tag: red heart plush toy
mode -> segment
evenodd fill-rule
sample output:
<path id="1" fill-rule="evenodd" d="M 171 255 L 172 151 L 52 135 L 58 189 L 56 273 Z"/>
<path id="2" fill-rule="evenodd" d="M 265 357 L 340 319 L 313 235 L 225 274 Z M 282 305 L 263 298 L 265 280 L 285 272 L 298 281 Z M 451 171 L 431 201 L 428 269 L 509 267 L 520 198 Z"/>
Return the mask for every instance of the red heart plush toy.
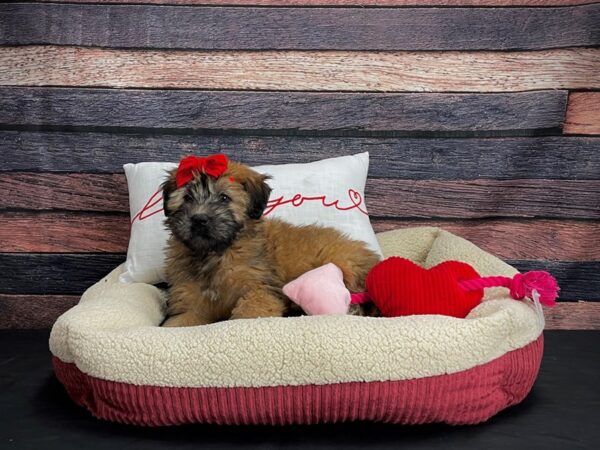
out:
<path id="1" fill-rule="evenodd" d="M 457 261 L 446 261 L 426 270 L 409 260 L 398 257 L 391 257 L 380 263 L 371 270 L 366 280 L 366 286 L 370 296 L 379 308 L 384 316 L 388 317 L 403 316 L 417 314 L 440 314 L 463 318 L 476 306 L 480 303 L 483 297 L 483 289 L 467 291 L 459 287 L 459 281 L 468 279 L 479 278 L 479 274 L 468 264 Z"/>
<path id="2" fill-rule="evenodd" d="M 362 303 L 371 299 L 385 317 L 390 317 L 420 314 L 439 314 L 462 318 L 466 317 L 471 310 L 480 303 L 483 297 L 483 289 L 487 287 L 505 287 L 509 289 L 513 299 L 533 298 L 535 292 L 540 303 L 547 306 L 553 306 L 559 289 L 555 279 L 545 271 L 533 271 L 522 274 L 517 274 L 513 277 L 495 276 L 482 277 L 467 263 L 456 261 L 445 261 L 429 269 L 423 268 L 409 260 L 399 257 L 391 257 L 377 264 L 369 273 L 366 280 L 367 293 L 352 294 L 351 303 Z"/>

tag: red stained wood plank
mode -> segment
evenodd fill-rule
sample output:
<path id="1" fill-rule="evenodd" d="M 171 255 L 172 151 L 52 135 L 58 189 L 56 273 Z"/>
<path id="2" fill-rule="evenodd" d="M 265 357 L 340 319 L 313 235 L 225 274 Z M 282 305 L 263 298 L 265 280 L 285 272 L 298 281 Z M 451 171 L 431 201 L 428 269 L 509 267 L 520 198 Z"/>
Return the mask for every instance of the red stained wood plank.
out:
<path id="1" fill-rule="evenodd" d="M 226 51 L 216 52 L 125 50 L 52 46 L 0 47 L 0 85 L 13 86 L 46 86 L 252 90 L 309 91 L 452 92 L 500 92 L 551 89 L 583 89 L 600 88 L 600 48 L 562 49 L 522 52 L 366 52 L 248 51 L 244 52 Z"/>
<path id="2" fill-rule="evenodd" d="M 0 221 L 3 225 L 0 229 L 0 252 L 31 252 L 42 253 L 95 252 L 122 253 L 127 251 L 129 236 L 129 218 L 127 214 L 117 215 L 80 214 L 73 213 L 5 213 L 0 215 Z"/>
<path id="3" fill-rule="evenodd" d="M 571 261 L 600 260 L 600 247 L 597 243 L 597 238 L 600 234 L 600 223 L 596 221 L 544 220 L 521 221 L 488 219 L 471 221 L 401 220 L 374 218 L 372 223 L 376 232 L 419 226 L 433 226 L 442 228 L 465 238 L 487 251 L 505 259 L 537 259 Z M 0 252 L 42 252 L 61 253 L 72 252 L 83 253 L 96 252 L 123 253 L 127 251 L 129 231 L 129 218 L 125 213 L 118 215 L 67 213 L 50 213 L 12 212 L 0 214 Z"/>
<path id="4" fill-rule="evenodd" d="M 0 191 L 4 192 L 0 200 L 0 208 L 15 208 L 33 210 L 42 210 L 55 209 L 75 211 L 111 211 L 128 212 L 128 193 L 124 174 L 99 175 L 91 174 L 63 174 L 31 173 L 16 172 L 0 174 Z"/>
<path id="5" fill-rule="evenodd" d="M 600 135 L 600 92 L 574 92 L 569 95 L 566 118 L 563 130 L 565 134 L 581 134 Z M 597 73 L 600 73 L 600 61 L 597 65 Z"/>
<path id="6" fill-rule="evenodd" d="M 194 8 L 176 6 L 88 4 L 22 4 L 0 5 L 0 21 L 10 25 L 0 30 L 0 45 L 17 45 L 46 44 L 124 48 L 135 48 L 271 50 L 275 49 L 328 50 L 526 50 L 580 46 L 594 46 L 600 43 L 597 27 L 600 17 L 600 5 L 591 5 L 557 8 L 315 8 L 214 7 Z"/>
<path id="7" fill-rule="evenodd" d="M 545 308 L 544 312 L 546 323 L 546 329 L 553 330 L 600 330 L 600 302 L 590 302 L 580 301 L 578 302 L 559 302 L 554 308 Z"/>
<path id="8" fill-rule="evenodd" d="M 371 215 L 375 217 L 405 217 L 428 218 L 437 217 L 460 218 L 521 217 L 600 219 L 600 180 L 484 180 L 452 181 L 426 180 L 401 180 L 372 178 L 367 181 L 366 200 Z M 0 200 L 0 209 L 51 210 L 55 209 L 79 211 L 128 212 L 128 196 L 125 176 L 121 174 L 106 175 L 94 174 L 60 174 L 13 172 L 0 174 L 0 190 L 5 194 Z"/>
<path id="9" fill-rule="evenodd" d="M 600 260 L 600 246 L 597 242 L 600 235 L 600 222 L 594 221 L 549 220 L 542 219 L 521 221 L 515 220 L 499 220 L 491 219 L 467 221 L 463 220 L 450 221 L 428 220 L 413 220 L 409 221 L 397 220 L 372 219 L 372 223 L 376 232 L 382 232 L 402 228 L 422 226 L 430 226 L 439 227 L 473 242 L 481 248 L 503 259 L 527 259 L 575 261 Z"/>
<path id="10" fill-rule="evenodd" d="M 566 102 L 566 91 L 540 91 L 513 93 L 483 94 L 400 93 L 396 94 L 352 93 L 241 92 L 235 91 L 129 90 L 102 89 L 11 88 L 0 88 L 0 124 L 16 126 L 23 125 L 43 125 L 59 127 L 83 127 L 156 128 L 182 131 L 199 130 L 219 130 L 285 134 L 340 133 L 347 135 L 375 132 L 413 132 L 421 134 L 429 132 L 524 130 L 558 128 L 563 125 Z"/>
<path id="11" fill-rule="evenodd" d="M 80 296 L 58 295 L 10 295 L 0 294 L 0 329 L 50 329 L 58 317 L 70 308 L 76 305 L 79 302 Z"/>

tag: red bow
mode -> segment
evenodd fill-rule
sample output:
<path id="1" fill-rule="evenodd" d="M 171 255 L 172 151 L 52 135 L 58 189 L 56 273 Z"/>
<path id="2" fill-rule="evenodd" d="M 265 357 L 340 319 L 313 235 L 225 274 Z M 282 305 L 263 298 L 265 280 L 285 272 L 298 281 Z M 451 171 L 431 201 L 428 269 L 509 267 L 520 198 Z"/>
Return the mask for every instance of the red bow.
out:
<path id="1" fill-rule="evenodd" d="M 223 174 L 227 170 L 228 164 L 227 156 L 223 154 L 218 154 L 205 157 L 188 156 L 181 160 L 176 173 L 176 182 L 177 188 L 184 186 L 194 178 L 194 173 L 204 173 L 209 176 L 216 178 Z"/>

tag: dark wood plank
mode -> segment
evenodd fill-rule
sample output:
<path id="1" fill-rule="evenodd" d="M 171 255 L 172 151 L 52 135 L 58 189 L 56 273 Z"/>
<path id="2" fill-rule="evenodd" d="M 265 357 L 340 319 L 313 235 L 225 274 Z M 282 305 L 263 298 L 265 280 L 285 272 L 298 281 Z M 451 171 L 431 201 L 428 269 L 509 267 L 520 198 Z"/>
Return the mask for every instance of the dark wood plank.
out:
<path id="1" fill-rule="evenodd" d="M 373 179 L 367 180 L 366 203 L 372 216 L 379 217 L 411 217 L 428 218 L 432 217 L 459 218 L 522 217 L 600 219 L 600 181 L 548 180 L 473 180 L 466 181 L 410 180 Z"/>
<path id="2" fill-rule="evenodd" d="M 1 253 L 0 258 L 0 294 L 56 294 L 79 295 L 125 260 L 125 254 L 67 254 Z"/>
<path id="3" fill-rule="evenodd" d="M 60 315 L 78 303 L 80 297 L 68 295 L 12 295 L 0 294 L 0 329 L 49 329 Z M 575 302 L 559 302 L 555 307 L 544 309 L 547 330 L 600 330 L 600 302 L 592 302 L 579 301 Z"/>
<path id="4" fill-rule="evenodd" d="M 10 295 L 0 294 L 0 329 L 50 329 L 58 317 L 70 308 L 76 305 L 79 302 L 80 296 L 58 295 Z"/>
<path id="5" fill-rule="evenodd" d="M 0 88 L 0 126 L 18 126 L 27 125 L 42 126 L 85 127 L 154 128 L 184 131 L 196 130 L 261 131 L 265 133 L 282 132 L 287 134 L 340 132 L 351 133 L 391 131 L 418 132 L 487 131 L 510 130 L 554 129 L 563 126 L 567 95 L 565 91 L 544 91 L 490 94 L 459 94 L 415 93 L 393 94 L 253 92 L 213 91 L 172 91 L 88 89 L 26 88 L 6 88 Z"/>
<path id="6" fill-rule="evenodd" d="M 600 88 L 600 73 L 597 69 L 600 58 L 600 48 L 576 48 L 515 52 L 481 51 L 448 52 L 444 51 L 413 52 L 316 51 L 203 51 L 141 50 L 110 49 L 36 45 L 0 48 L 0 85 L 13 86 L 110 87 L 120 88 L 251 90 L 289 91 L 432 92 L 509 92 L 548 89 L 587 89 Z"/>
<path id="7" fill-rule="evenodd" d="M 569 134 L 581 134 L 600 135 L 600 92 L 572 92 L 569 96 L 567 111 L 564 127 L 564 133 Z"/>
<path id="8" fill-rule="evenodd" d="M 455 221 L 439 220 L 401 220 L 372 218 L 372 225 L 377 232 L 409 227 L 426 226 L 439 227 L 470 240 L 483 249 L 504 259 L 534 259 L 574 261 L 600 260 L 600 246 L 596 244 L 600 231 L 600 221 L 550 220 L 504 220 L 492 219 Z M 129 231 L 129 215 L 125 213 L 116 215 L 71 212 L 67 213 L 57 212 L 10 212 L 0 214 L 0 252 L 21 252 L 60 253 L 77 252 L 85 253 L 96 252 L 123 253 L 127 251 Z"/>
<path id="9" fill-rule="evenodd" d="M 600 21 L 600 7 L 596 5 L 556 8 L 405 8 L 392 9 L 372 8 L 258 8 L 213 7 L 195 8 L 173 6 L 127 5 L 10 4 L 0 6 L 0 22 L 8 24 L 0 30 L 0 45 L 50 44 L 126 48 L 217 49 L 269 50 L 274 49 L 403 50 L 483 50 L 536 49 L 599 45 L 600 41 L 597 25 Z"/>
<path id="10" fill-rule="evenodd" d="M 77 295 L 99 280 L 119 264 L 125 260 L 125 254 L 78 254 L 0 253 L 0 294 L 60 294 Z M 546 270 L 555 276 L 561 288 L 560 298 L 566 301 L 584 298 L 591 301 L 600 301 L 600 279 L 597 274 L 600 270 L 600 261 L 571 262 L 526 260 L 508 260 L 507 262 L 521 271 Z"/>
<path id="11" fill-rule="evenodd" d="M 401 180 L 372 178 L 367 181 L 366 201 L 370 214 L 375 217 L 414 218 L 444 217 L 449 218 L 523 217 L 600 219 L 600 180 L 486 180 L 454 181 L 426 180 Z M 121 174 L 58 174 L 18 172 L 0 173 L 0 191 L 4 194 L 0 199 L 0 209 L 53 210 L 112 212 L 128 212 L 128 196 L 125 176 Z"/>
<path id="12" fill-rule="evenodd" d="M 529 260 L 509 260 L 507 262 L 522 272 L 537 270 L 547 271 L 553 275 L 557 280 L 560 287 L 559 299 L 567 301 L 584 298 L 587 300 L 600 301 L 600 278 L 598 275 L 600 272 L 600 261 L 574 262 Z"/>
<path id="13" fill-rule="evenodd" d="M 600 138 L 586 137 L 489 138 L 448 139 L 313 137 L 177 135 L 162 134 L 144 135 L 138 134 L 0 131 L 0 152 L 5 158 L 0 171 L 84 172 L 107 173 L 121 172 L 123 163 L 149 161 L 177 161 L 185 154 L 227 153 L 232 159 L 251 165 L 298 163 L 370 151 L 370 176 L 409 179 L 470 179 L 487 178 L 600 179 Z"/>
<path id="14" fill-rule="evenodd" d="M 592 4 L 595 0 L 144 0 L 144 4 L 185 5 L 204 5 L 227 6 L 231 5 L 246 6 L 289 6 L 293 5 L 304 6 L 359 6 L 363 7 L 388 6 L 488 6 L 496 7 L 505 6 L 513 7 L 518 6 L 562 6 Z M 37 0 L 42 2 L 63 3 L 91 3 L 91 0 Z M 138 4 L 140 0 L 103 0 L 102 3 L 125 4 Z"/>

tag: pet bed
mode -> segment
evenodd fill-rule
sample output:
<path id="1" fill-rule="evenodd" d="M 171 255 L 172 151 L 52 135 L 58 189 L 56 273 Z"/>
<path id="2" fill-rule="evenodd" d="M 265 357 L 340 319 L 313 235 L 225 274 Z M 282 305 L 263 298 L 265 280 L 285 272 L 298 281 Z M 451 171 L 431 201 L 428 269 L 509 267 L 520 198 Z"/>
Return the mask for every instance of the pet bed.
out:
<path id="1" fill-rule="evenodd" d="M 99 418 L 140 425 L 168 425 L 190 423 L 243 424 L 306 424 L 364 420 L 410 424 L 434 422 L 469 424 L 484 421 L 501 410 L 520 401 L 528 394 L 538 373 L 543 347 L 543 317 L 531 302 L 511 300 L 504 288 L 487 289 L 484 300 L 464 319 L 435 315 L 420 315 L 392 318 L 322 316 L 237 320 L 190 328 L 160 328 L 165 302 L 163 290 L 143 283 L 123 284 L 117 280 L 124 269 L 122 265 L 85 292 L 79 304 L 61 316 L 52 329 L 50 343 L 55 373 L 73 400 Z M 436 228 L 427 227 L 390 231 L 377 236 L 385 257 L 398 254 L 428 268 L 448 259 L 466 261 L 482 275 L 515 275 L 515 269 L 463 239 Z"/>

